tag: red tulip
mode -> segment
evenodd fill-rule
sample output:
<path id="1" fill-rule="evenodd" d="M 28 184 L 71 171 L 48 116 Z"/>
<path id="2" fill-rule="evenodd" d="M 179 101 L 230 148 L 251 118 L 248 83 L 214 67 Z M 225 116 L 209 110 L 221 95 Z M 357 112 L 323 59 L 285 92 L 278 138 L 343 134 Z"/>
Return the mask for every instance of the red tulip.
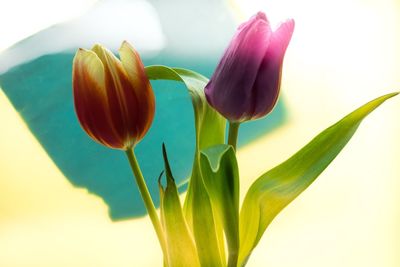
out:
<path id="1" fill-rule="evenodd" d="M 260 12 L 248 21 L 242 24 L 237 31 L 230 43 L 210 80 L 205 89 L 205 93 L 209 104 L 230 121 L 233 122 L 242 122 L 247 120 L 256 119 L 266 115 L 271 111 L 276 103 L 279 93 L 283 60 L 286 49 L 290 41 L 294 28 L 294 20 L 289 20 L 283 23 L 273 32 L 264 13 Z"/>
<path id="2" fill-rule="evenodd" d="M 91 50 L 79 49 L 76 54 L 73 63 L 73 91 L 76 113 L 82 127 L 91 138 L 107 147 L 124 150 L 131 148 L 144 137 L 151 125 L 155 110 L 155 99 L 150 83 L 145 73 L 143 64 L 138 54 L 130 44 L 124 41 L 119 50 L 121 61 L 108 50 L 100 45 L 95 45 Z"/>

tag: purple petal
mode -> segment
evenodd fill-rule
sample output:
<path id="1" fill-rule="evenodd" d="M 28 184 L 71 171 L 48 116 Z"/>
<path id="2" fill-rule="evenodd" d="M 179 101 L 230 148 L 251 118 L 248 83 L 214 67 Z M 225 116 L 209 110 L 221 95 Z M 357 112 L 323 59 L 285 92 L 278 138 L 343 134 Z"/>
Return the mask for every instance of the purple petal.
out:
<path id="1" fill-rule="evenodd" d="M 261 117 L 271 112 L 278 98 L 280 87 L 283 59 L 288 45 L 291 39 L 294 29 L 294 20 L 289 20 L 280 25 L 280 26 L 272 35 L 270 43 L 259 70 L 257 78 L 254 84 L 253 101 L 254 111 L 252 117 L 253 119 Z"/>
<path id="2" fill-rule="evenodd" d="M 242 120 L 249 116 L 247 110 L 253 110 L 250 105 L 253 105 L 252 92 L 253 85 L 256 79 L 263 57 L 267 51 L 271 36 L 271 29 L 268 21 L 263 13 L 260 12 L 247 22 L 239 26 L 238 30 L 235 34 L 205 89 L 206 96 L 209 103 L 223 115 L 232 121 L 237 121 Z"/>

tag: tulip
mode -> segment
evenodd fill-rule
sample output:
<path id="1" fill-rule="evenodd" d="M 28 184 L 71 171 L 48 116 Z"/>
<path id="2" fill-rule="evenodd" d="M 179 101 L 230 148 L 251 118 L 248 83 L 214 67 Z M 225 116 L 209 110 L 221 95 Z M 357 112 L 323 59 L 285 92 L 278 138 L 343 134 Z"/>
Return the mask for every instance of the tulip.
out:
<path id="1" fill-rule="evenodd" d="M 97 43 L 91 50 L 79 49 L 76 54 L 73 63 L 73 91 L 76 113 L 82 127 L 91 138 L 108 147 L 116 149 L 127 150 L 132 147 L 143 138 L 150 127 L 154 116 L 155 108 L 154 94 L 145 72 L 143 64 L 138 54 L 130 44 L 123 42 L 119 50 L 121 60 L 115 57 L 112 52 Z"/>
<path id="2" fill-rule="evenodd" d="M 289 20 L 283 23 L 273 32 L 264 13 L 260 12 L 248 21 L 240 25 L 224 54 L 209 82 L 205 88 L 205 93 L 208 103 L 231 122 L 236 123 L 259 118 L 264 116 L 271 112 L 278 98 L 281 79 L 282 65 L 285 52 L 291 38 L 294 28 L 294 20 Z"/>
<path id="3" fill-rule="evenodd" d="M 121 60 L 115 57 L 113 53 L 100 45 L 96 44 L 91 50 L 79 49 L 76 54 L 73 63 L 73 89 L 76 114 L 81 125 L 88 135 L 98 142 L 108 147 L 125 151 L 132 169 L 139 190 L 164 252 L 165 254 L 165 240 L 160 221 L 152 199 L 134 152 L 134 146 L 144 137 L 151 125 L 155 110 L 155 98 L 149 80 L 146 75 L 143 64 L 138 54 L 130 44 L 123 42 L 119 50 Z"/>

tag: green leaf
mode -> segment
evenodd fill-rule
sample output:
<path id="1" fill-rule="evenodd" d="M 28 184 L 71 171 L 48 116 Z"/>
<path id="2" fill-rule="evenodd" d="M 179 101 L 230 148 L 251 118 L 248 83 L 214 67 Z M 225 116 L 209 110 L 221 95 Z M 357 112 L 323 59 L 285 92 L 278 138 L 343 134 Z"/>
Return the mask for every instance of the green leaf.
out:
<path id="1" fill-rule="evenodd" d="M 236 266 L 239 246 L 239 177 L 238 168 L 234 148 L 230 145 L 220 144 L 201 151 L 200 164 L 202 172 L 204 183 L 211 200 L 212 206 L 216 219 L 222 223 L 224 229 L 229 251 L 228 266 Z"/>
<path id="2" fill-rule="evenodd" d="M 225 131 L 226 119 L 209 106 L 204 93 L 204 88 L 208 82 L 207 78 L 200 74 L 186 69 L 178 68 L 171 68 L 166 66 L 156 65 L 145 67 L 148 78 L 155 80 L 171 80 L 183 82 L 187 88 L 192 98 L 192 101 L 194 108 L 196 135 L 196 145 L 200 150 L 214 145 L 224 143 L 225 139 Z"/>
<path id="3" fill-rule="evenodd" d="M 191 191 L 187 193 L 186 212 L 186 218 L 192 223 L 192 227 L 199 255 L 201 266 L 225 266 L 224 238 L 223 237 L 223 226 L 215 217 L 212 208 L 210 198 L 207 191 L 206 191 L 201 172 L 199 168 L 199 164 L 194 163 L 190 183 Z M 198 158 L 196 157 L 195 161 L 198 162 Z"/>
<path id="4" fill-rule="evenodd" d="M 351 138 L 364 118 L 386 100 L 398 94 L 399 93 L 391 93 L 378 98 L 368 103 L 354 111 L 332 126 L 328 128 L 321 133 L 288 160 L 264 174 L 253 183 L 246 195 L 240 214 L 240 241 L 239 266 L 243 266 L 246 262 L 252 251 L 259 241 L 267 227 L 279 212 L 292 201 L 312 183 L 333 160 L 339 153 Z"/>
<path id="5" fill-rule="evenodd" d="M 213 145 L 224 143 L 226 120 L 208 105 L 204 93 L 204 88 L 208 81 L 205 77 L 193 71 L 177 68 L 171 68 L 164 66 L 147 66 L 146 73 L 149 79 L 156 79 L 173 80 L 183 82 L 186 86 L 191 96 L 194 109 L 194 113 L 196 140 L 194 161 L 184 206 L 184 213 L 189 226 L 193 232 L 200 261 L 202 266 L 224 266 L 225 261 L 223 231 L 223 227 L 215 220 L 209 196 L 205 188 L 199 164 L 200 150 Z"/>
<path id="6" fill-rule="evenodd" d="M 163 154 L 165 166 L 165 172 L 167 180 L 167 185 L 164 191 L 159 178 L 159 182 L 161 205 L 161 219 L 165 234 L 167 246 L 167 254 L 166 256 L 167 266 L 175 267 L 184 267 L 188 266 L 193 267 L 199 267 L 200 265 L 195 244 L 185 220 L 182 209 L 176 185 L 169 164 L 165 147 L 163 144 Z"/>

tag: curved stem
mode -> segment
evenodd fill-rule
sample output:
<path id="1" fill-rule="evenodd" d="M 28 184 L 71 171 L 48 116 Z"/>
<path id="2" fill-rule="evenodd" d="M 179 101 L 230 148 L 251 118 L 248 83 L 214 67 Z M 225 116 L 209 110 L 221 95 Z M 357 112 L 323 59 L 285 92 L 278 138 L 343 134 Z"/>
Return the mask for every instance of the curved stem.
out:
<path id="1" fill-rule="evenodd" d="M 133 148 L 126 149 L 126 154 L 129 160 L 130 165 L 134 174 L 136 181 L 138 187 L 146 208 L 155 230 L 164 254 L 166 256 L 166 243 L 165 238 L 161 224 L 156 210 L 150 194 L 147 187 L 139 165 L 134 152 Z"/>
<path id="2" fill-rule="evenodd" d="M 228 140 L 228 144 L 233 146 L 234 150 L 236 151 L 237 144 L 238 134 L 240 123 L 238 122 L 229 122 L 229 129 Z"/>

